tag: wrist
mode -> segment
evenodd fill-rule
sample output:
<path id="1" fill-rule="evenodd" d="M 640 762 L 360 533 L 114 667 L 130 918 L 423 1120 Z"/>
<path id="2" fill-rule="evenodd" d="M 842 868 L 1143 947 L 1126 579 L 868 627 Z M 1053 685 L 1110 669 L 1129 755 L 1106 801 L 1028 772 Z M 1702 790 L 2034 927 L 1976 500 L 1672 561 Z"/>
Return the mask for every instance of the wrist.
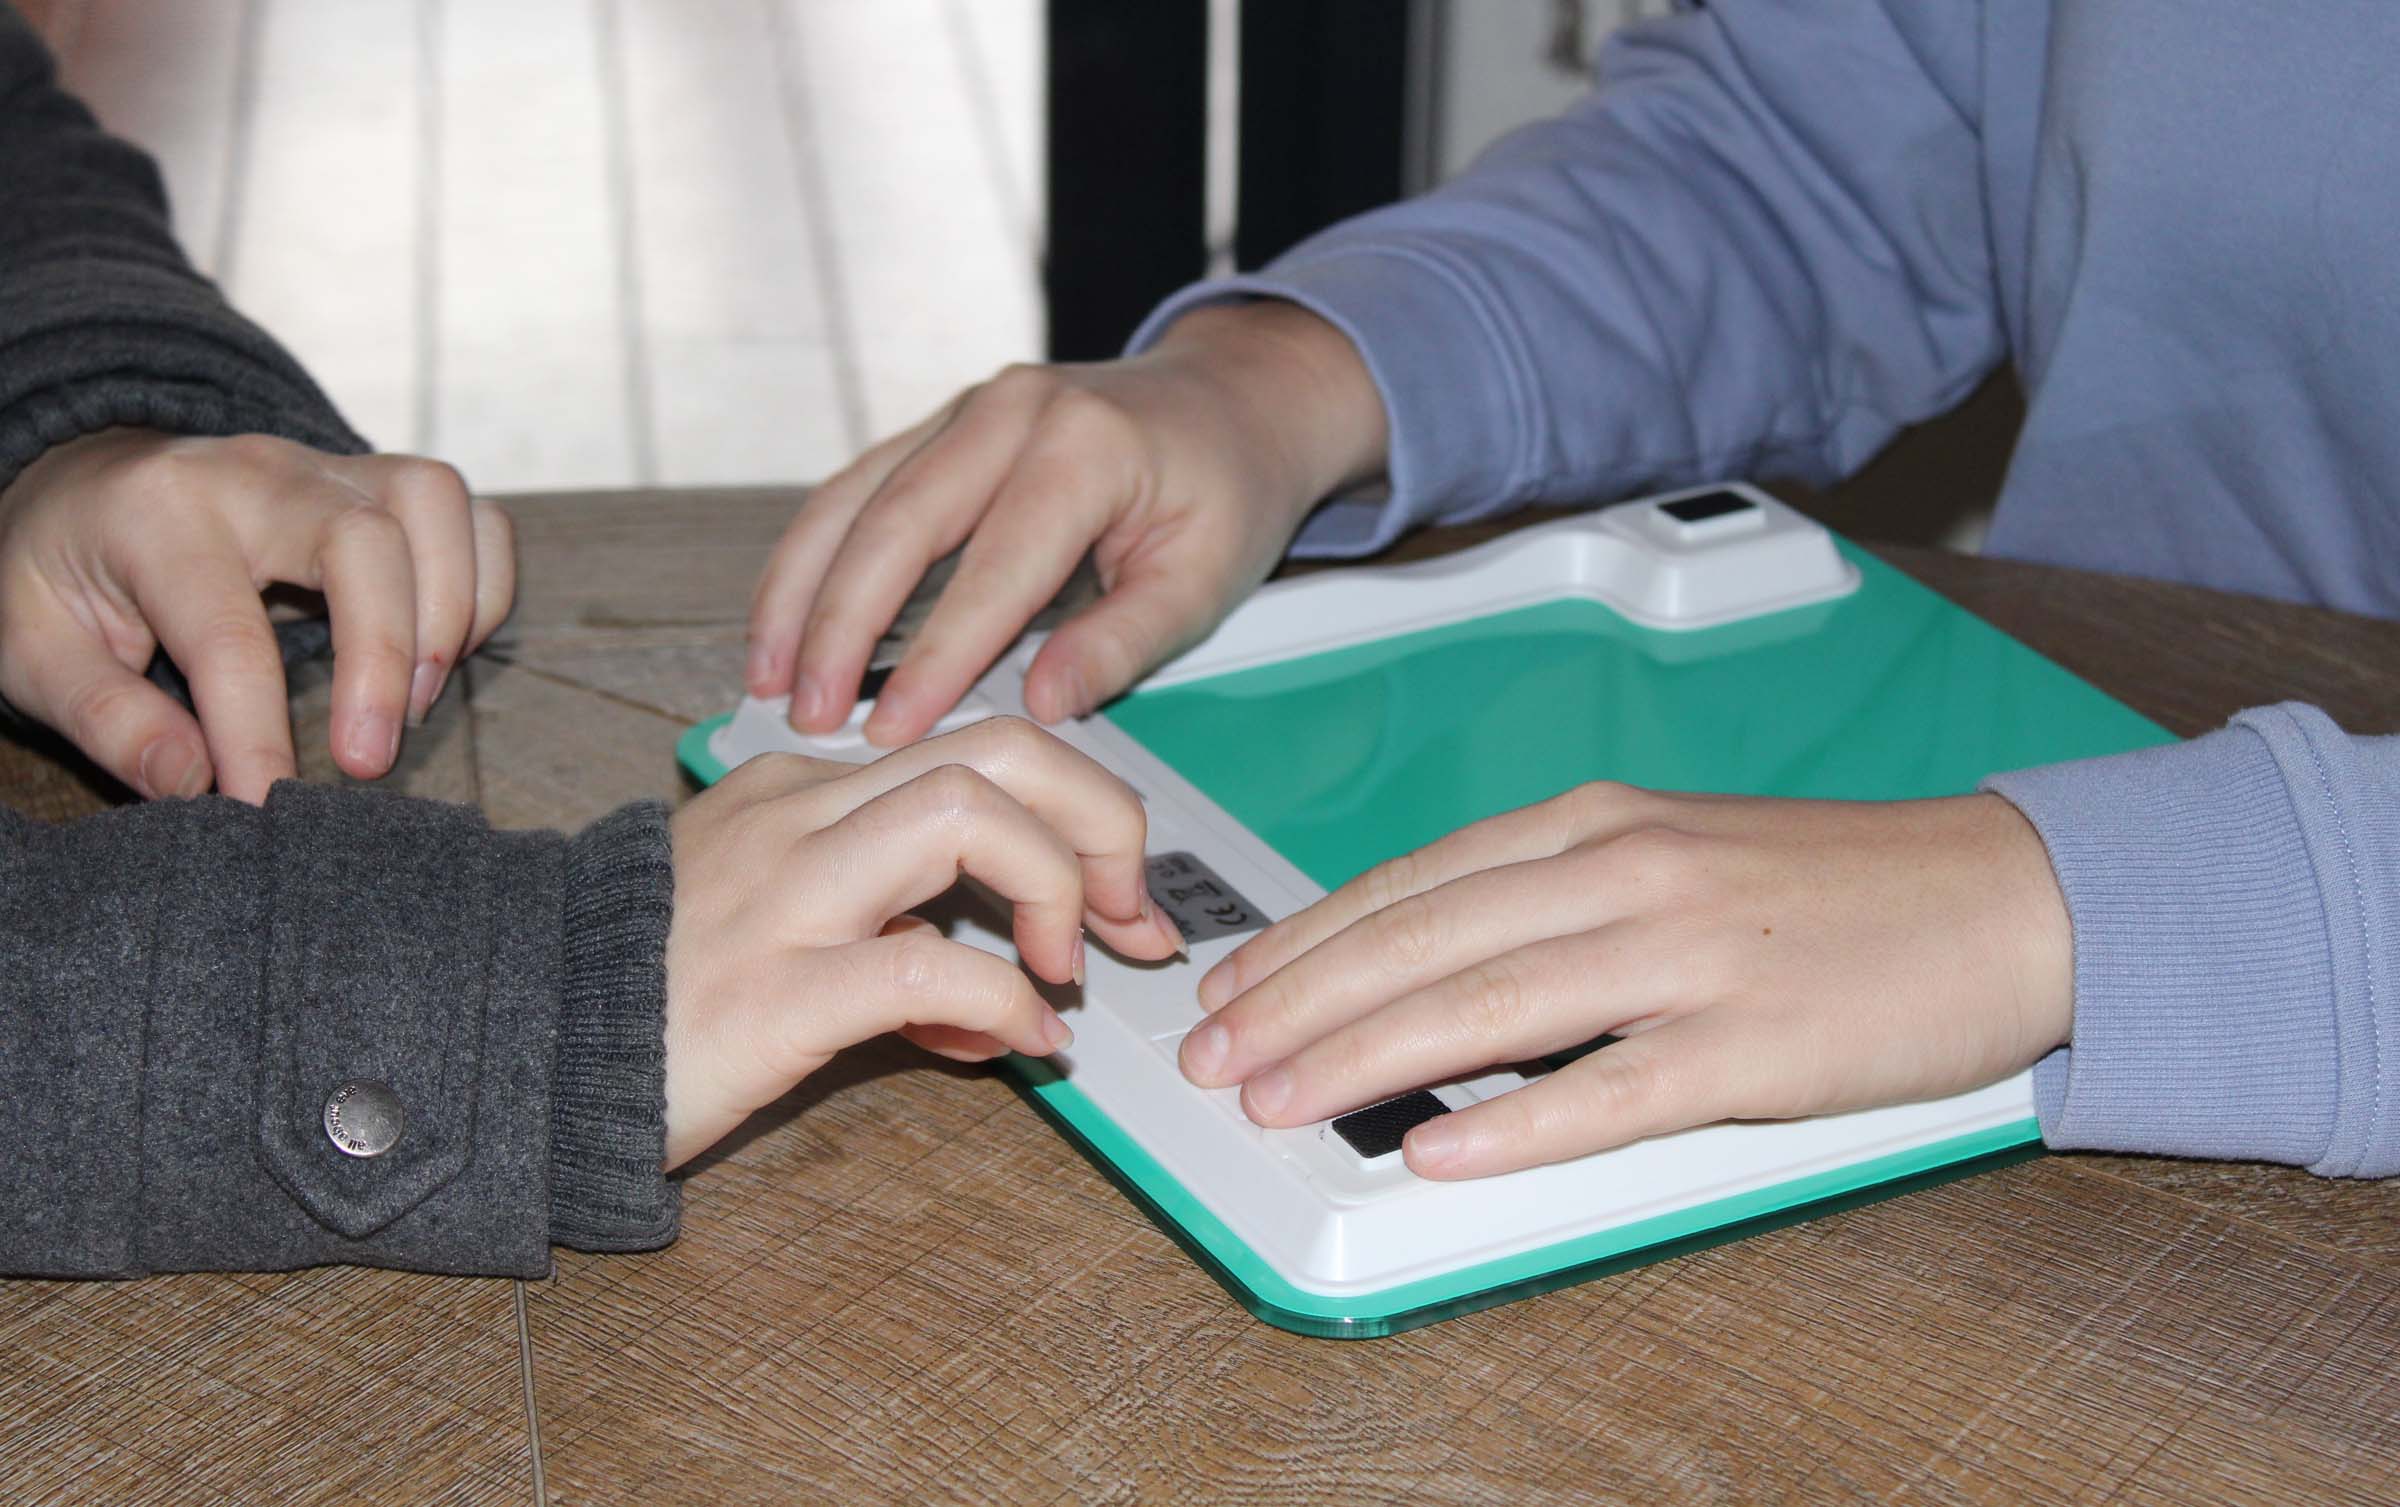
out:
<path id="1" fill-rule="evenodd" d="M 2000 902 L 1997 920 L 2006 953 L 2004 965 L 2017 1003 L 2022 1057 L 2029 1062 L 2069 1043 L 2072 1033 L 2074 1008 L 2074 952 L 2072 923 L 2063 893 L 2038 830 L 2013 804 L 1997 795 L 1986 793 L 1965 798 L 1978 806 L 1989 839 L 1984 849 Z"/>
<path id="2" fill-rule="evenodd" d="M 1301 306 L 1277 298 L 1206 304 L 1181 316 L 1162 333 L 1151 354 L 1161 363 L 1183 372 L 1207 390 L 1212 407 L 1225 415 L 1245 451 L 1273 460 L 1283 486 L 1303 509 L 1327 496 L 1381 480 L 1386 469 L 1388 426 L 1381 396 L 1357 348 L 1338 328 Z"/>

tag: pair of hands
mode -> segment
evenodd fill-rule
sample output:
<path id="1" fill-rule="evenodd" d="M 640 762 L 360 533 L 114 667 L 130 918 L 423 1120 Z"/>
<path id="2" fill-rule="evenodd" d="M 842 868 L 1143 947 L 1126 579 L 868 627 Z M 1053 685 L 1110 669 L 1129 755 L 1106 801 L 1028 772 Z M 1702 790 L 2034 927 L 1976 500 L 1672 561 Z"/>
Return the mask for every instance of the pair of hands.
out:
<path id="1" fill-rule="evenodd" d="M 1566 1049 L 1608 1032 L 1621 1040 L 1511 1095 L 1416 1127 L 1403 1148 L 1414 1171 L 1439 1179 L 1493 1174 L 1720 1119 L 1790 1117 L 1955 1093 L 2008 1076 L 2068 1039 L 2072 1010 L 2071 927 L 2038 834 L 1999 797 L 1863 805 L 1675 795 L 1595 785 L 1479 824 L 1376 870 L 1247 942 L 1200 982 L 1207 1021 L 1186 1037 L 1180 1061 L 1196 1085 L 1241 1088 L 1245 1112 L 1264 1126 L 1302 1125 L 1440 1078 Z M 886 746 L 921 736 L 996 659 L 1089 551 L 1107 593 L 1051 634 L 1028 673 L 1026 705 L 1045 722 L 1086 714 L 1205 633 L 1268 571 L 1319 498 L 1381 475 L 1387 442 L 1380 399 L 1355 349 L 1334 327 L 1291 305 L 1270 302 L 1198 309 L 1141 357 L 1090 366 L 1012 369 L 863 456 L 813 495 L 778 546 L 753 603 L 748 681 L 753 695 L 791 694 L 795 727 L 826 733 L 847 719 L 871 649 L 931 561 L 964 545 L 958 572 L 877 699 L 865 733 Z"/>

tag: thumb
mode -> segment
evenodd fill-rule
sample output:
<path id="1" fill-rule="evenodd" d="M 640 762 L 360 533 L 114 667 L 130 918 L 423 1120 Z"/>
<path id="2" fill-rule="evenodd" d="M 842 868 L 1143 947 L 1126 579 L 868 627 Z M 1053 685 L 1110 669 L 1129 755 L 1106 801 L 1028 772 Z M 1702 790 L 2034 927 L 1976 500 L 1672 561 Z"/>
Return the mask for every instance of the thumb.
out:
<path id="1" fill-rule="evenodd" d="M 146 798 L 197 796 L 207 790 L 215 778 L 205 739 L 194 717 L 159 688 L 124 665 L 98 640 L 76 633 L 56 633 L 28 646 L 25 691 L 11 697 L 23 710 L 58 730 L 98 766 Z"/>

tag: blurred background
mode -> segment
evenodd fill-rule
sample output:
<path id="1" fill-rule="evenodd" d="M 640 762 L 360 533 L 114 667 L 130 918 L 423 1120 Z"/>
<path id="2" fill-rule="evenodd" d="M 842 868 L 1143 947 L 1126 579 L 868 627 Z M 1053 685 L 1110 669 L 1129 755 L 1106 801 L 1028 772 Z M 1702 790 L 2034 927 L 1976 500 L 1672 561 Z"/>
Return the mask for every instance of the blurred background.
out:
<path id="1" fill-rule="evenodd" d="M 1591 57 L 1613 28 L 1669 8 L 1662 0 L 456 0 L 16 0 L 53 43 L 71 85 L 107 123 L 159 157 L 185 246 L 243 309 L 288 343 L 378 445 L 443 456 L 486 491 L 811 480 L 1008 361 L 1110 355 L 1156 298 L 1203 272 L 1256 265 L 1333 219 L 1441 181 L 1507 128 L 1559 109 L 1583 91 Z M 1938 433 L 1905 440 L 1866 477 L 1828 498 L 1789 494 L 1855 533 L 1971 546 L 2014 425 L 2010 394 L 1996 390 Z"/>

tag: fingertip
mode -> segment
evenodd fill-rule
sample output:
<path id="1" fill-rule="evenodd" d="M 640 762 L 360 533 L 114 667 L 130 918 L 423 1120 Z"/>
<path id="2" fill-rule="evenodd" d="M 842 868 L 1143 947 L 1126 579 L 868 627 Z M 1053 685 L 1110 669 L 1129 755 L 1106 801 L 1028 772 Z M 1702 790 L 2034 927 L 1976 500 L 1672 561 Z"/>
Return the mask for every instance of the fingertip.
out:
<path id="1" fill-rule="evenodd" d="M 1404 1137 L 1402 1147 L 1404 1162 L 1413 1173 L 1431 1180 L 1452 1180 L 1471 1175 L 1466 1160 L 1468 1141 L 1460 1126 L 1453 1123 L 1456 1115 L 1438 1115 L 1409 1131 Z"/>
<path id="2" fill-rule="evenodd" d="M 375 779 L 387 774 L 396 764 L 401 740 L 401 723 L 381 708 L 356 713 L 351 719 L 348 735 L 334 752 L 337 765 L 347 774 L 359 779 Z"/>
<path id="3" fill-rule="evenodd" d="M 1047 725 L 1088 716 L 1097 704 L 1089 692 L 1090 680 L 1084 668 L 1071 662 L 1038 665 L 1027 678 L 1025 696 L 1028 713 L 1037 721 Z"/>
<path id="4" fill-rule="evenodd" d="M 1197 1000 L 1204 1011 L 1213 1014 L 1224 1008 L 1239 993 L 1238 980 L 1238 952 L 1220 961 L 1203 975 L 1196 989 Z"/>
<path id="5" fill-rule="evenodd" d="M 212 773 L 205 750 L 186 737 L 172 735 L 154 741 L 144 748 L 138 760 L 137 788 L 147 798 L 193 798 L 208 789 Z"/>
<path id="6" fill-rule="evenodd" d="M 745 669 L 745 685 L 749 695 L 764 699 L 793 689 L 790 664 L 784 650 L 779 647 L 780 638 L 769 636 L 765 629 L 753 629 L 748 648 Z"/>
<path id="7" fill-rule="evenodd" d="M 1074 1038 L 1072 1030 L 1056 1012 L 1045 1004 L 1040 1026 L 1048 1052 L 1053 1053 L 1072 1045 Z"/>
<path id="8" fill-rule="evenodd" d="M 895 691 L 888 683 L 878 697 L 862 728 L 862 733 L 868 743 L 881 748 L 894 748 L 913 741 L 927 729 L 919 723 L 933 720 L 920 718 L 913 698 L 903 691 Z"/>

